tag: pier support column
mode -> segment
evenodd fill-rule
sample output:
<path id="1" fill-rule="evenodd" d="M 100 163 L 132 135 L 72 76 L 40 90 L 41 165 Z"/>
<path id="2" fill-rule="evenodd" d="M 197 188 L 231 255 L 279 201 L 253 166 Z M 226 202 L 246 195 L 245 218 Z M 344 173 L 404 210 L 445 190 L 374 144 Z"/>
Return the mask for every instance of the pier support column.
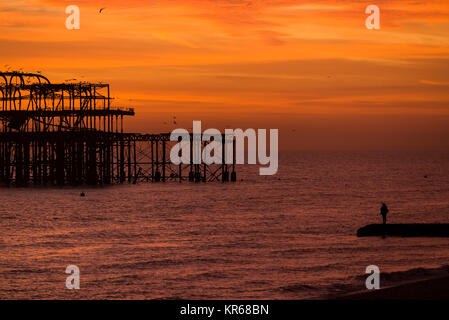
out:
<path id="1" fill-rule="evenodd" d="M 77 184 L 81 184 L 85 181 L 83 181 L 84 161 L 84 142 L 80 141 L 77 144 L 77 171 L 76 169 L 77 176 L 76 174 L 77 180 Z"/>
<path id="2" fill-rule="evenodd" d="M 42 181 L 45 186 L 47 185 L 48 181 L 48 143 L 46 142 L 45 141 L 42 145 Z"/>
<path id="3" fill-rule="evenodd" d="M 128 138 L 128 143 L 127 147 L 128 151 L 128 183 L 131 183 L 132 179 L 132 172 L 131 153 L 132 149 L 131 148 L 131 138 Z"/>
<path id="4" fill-rule="evenodd" d="M 10 168 L 10 156 L 11 158 L 10 149 L 10 145 L 9 143 L 5 143 L 4 158 L 5 159 L 4 166 L 4 181 L 7 186 L 11 185 L 10 184 L 11 175 Z"/>
<path id="5" fill-rule="evenodd" d="M 23 178 L 23 148 L 22 143 L 17 143 L 15 146 L 15 181 L 17 186 L 23 186 L 24 183 Z"/>
<path id="6" fill-rule="evenodd" d="M 96 141 L 94 140 L 88 142 L 87 147 L 88 162 L 87 167 L 87 175 L 86 180 L 89 185 L 96 185 L 98 180 L 97 174 L 96 159 Z"/>
<path id="7" fill-rule="evenodd" d="M 193 135 L 190 135 L 190 160 L 189 181 L 192 182 L 194 181 L 193 162 Z"/>
<path id="8" fill-rule="evenodd" d="M 24 183 L 26 186 L 29 182 L 30 178 L 30 145 L 29 141 L 26 141 L 23 146 L 24 150 Z"/>
<path id="9" fill-rule="evenodd" d="M 57 185 L 62 186 L 65 184 L 65 148 L 64 141 L 57 141 L 56 144 L 56 179 Z"/>
<path id="10" fill-rule="evenodd" d="M 156 166 L 155 177 L 154 181 L 156 182 L 160 182 L 161 178 L 161 174 L 159 170 L 159 142 L 158 140 L 154 141 L 156 142 Z"/>
<path id="11" fill-rule="evenodd" d="M 0 143 L 0 181 L 3 181 L 4 179 L 4 142 Z"/>
<path id="12" fill-rule="evenodd" d="M 227 166 L 225 162 L 226 154 L 226 141 L 225 136 L 223 136 L 222 147 L 222 158 L 221 169 L 222 173 L 221 178 L 222 176 L 222 182 L 227 182 L 228 180 L 227 170 Z"/>
<path id="13" fill-rule="evenodd" d="M 155 178 L 155 174 L 154 161 L 154 142 L 155 141 L 151 140 L 151 179 L 154 183 Z"/>
<path id="14" fill-rule="evenodd" d="M 38 174 L 38 145 L 37 141 L 33 141 L 32 144 L 33 163 L 32 165 L 33 177 L 33 183 L 34 185 L 38 185 L 39 181 Z"/>
<path id="15" fill-rule="evenodd" d="M 133 147 L 134 159 L 133 163 L 134 169 L 134 183 L 137 183 L 138 176 L 137 169 L 137 159 L 136 144 L 136 140 L 133 140 Z"/>
<path id="16" fill-rule="evenodd" d="M 119 162 L 120 162 L 119 166 L 120 170 L 120 176 L 119 174 L 120 179 L 120 183 L 123 183 L 125 180 L 125 171 L 124 166 L 125 162 L 124 147 L 124 142 L 123 137 L 120 141 L 120 146 L 119 144 L 120 150 L 120 157 Z"/>
<path id="17" fill-rule="evenodd" d="M 206 182 L 207 180 L 207 164 L 205 163 L 203 163 L 203 171 L 202 182 Z M 206 141 L 204 141 L 203 146 L 203 150 L 205 149 L 207 144 Z"/>
<path id="18" fill-rule="evenodd" d="M 111 161 L 111 143 L 109 138 L 108 137 L 105 141 L 105 145 L 106 143 L 104 150 L 105 156 L 104 154 L 105 160 L 105 176 L 104 180 L 105 184 L 110 184 L 112 183 L 111 174 L 111 166 L 112 168 Z"/>
<path id="19" fill-rule="evenodd" d="M 236 159 L 236 143 L 234 138 L 232 142 L 233 154 L 232 169 L 231 178 L 231 182 L 236 182 L 237 178 L 235 169 Z"/>
<path id="20" fill-rule="evenodd" d="M 200 166 L 199 164 L 195 164 L 194 166 L 195 174 L 194 172 L 194 177 L 195 183 L 197 183 L 201 182 L 201 177 Z"/>
<path id="21" fill-rule="evenodd" d="M 162 142 L 162 181 L 165 182 L 166 180 L 166 142 L 164 139 Z"/>

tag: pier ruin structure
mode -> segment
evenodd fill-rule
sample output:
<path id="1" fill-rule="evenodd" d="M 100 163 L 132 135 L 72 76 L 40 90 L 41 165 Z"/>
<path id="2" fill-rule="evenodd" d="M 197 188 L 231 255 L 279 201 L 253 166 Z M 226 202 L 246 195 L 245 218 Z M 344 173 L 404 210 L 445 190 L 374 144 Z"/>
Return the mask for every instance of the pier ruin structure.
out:
<path id="1" fill-rule="evenodd" d="M 204 182 L 211 181 L 236 181 L 235 158 L 232 164 L 209 165 L 203 164 L 172 164 L 169 158 L 169 149 L 175 142 L 170 141 L 170 134 L 149 134 L 127 133 L 124 129 L 124 117 L 135 115 L 134 109 L 112 107 L 109 84 L 83 82 L 53 84 L 44 76 L 40 74 L 17 72 L 0 72 L 0 184 L 8 186 L 49 185 L 107 185 L 121 183 L 180 181 Z M 235 141 L 230 141 L 231 145 L 235 151 Z"/>

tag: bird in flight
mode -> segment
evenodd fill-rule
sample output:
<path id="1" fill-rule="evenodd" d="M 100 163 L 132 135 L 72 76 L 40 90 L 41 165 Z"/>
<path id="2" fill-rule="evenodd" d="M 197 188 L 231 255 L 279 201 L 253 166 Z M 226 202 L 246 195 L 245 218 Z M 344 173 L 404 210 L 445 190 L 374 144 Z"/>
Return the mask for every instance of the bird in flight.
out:
<path id="1" fill-rule="evenodd" d="M 99 13 L 103 13 L 101 12 L 107 8 L 101 8 L 99 11 Z"/>

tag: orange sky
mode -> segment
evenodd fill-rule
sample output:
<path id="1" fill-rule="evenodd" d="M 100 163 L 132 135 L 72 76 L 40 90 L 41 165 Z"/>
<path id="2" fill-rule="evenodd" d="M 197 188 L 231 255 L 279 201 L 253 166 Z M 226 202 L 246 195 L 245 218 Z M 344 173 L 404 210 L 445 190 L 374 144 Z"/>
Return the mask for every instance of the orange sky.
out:
<path id="1" fill-rule="evenodd" d="M 0 0 L 0 69 L 7 65 L 16 70 L 34 71 L 40 70 L 54 82 L 72 79 L 110 82 L 116 105 L 135 107 L 138 115 L 128 122 L 128 129 L 143 132 L 171 131 L 176 126 L 163 124 L 177 115 L 179 127 L 191 127 L 191 120 L 202 120 L 206 127 L 280 128 L 281 147 L 285 149 L 375 149 L 448 149 L 449 142 L 449 1 L 387 0 L 266 0 L 119 0 Z M 375 3 L 381 8 L 381 31 L 365 29 L 365 7 Z M 65 6 L 77 4 L 81 10 L 81 30 L 70 31 L 65 28 Z M 101 15 L 97 12 L 102 6 L 107 8 Z"/>

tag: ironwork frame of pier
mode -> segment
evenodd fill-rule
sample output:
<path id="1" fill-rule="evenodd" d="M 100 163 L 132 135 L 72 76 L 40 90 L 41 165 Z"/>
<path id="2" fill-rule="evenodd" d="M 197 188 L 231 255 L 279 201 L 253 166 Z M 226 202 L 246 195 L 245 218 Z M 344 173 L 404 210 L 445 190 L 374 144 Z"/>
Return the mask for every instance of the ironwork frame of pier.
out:
<path id="1" fill-rule="evenodd" d="M 235 157 L 232 164 L 214 165 L 197 164 L 175 165 L 169 161 L 168 150 L 175 142 L 169 141 L 170 134 L 148 134 L 126 133 L 124 129 L 124 116 L 135 116 L 134 109 L 112 107 L 109 84 L 98 83 L 68 83 L 52 84 L 44 75 L 18 72 L 0 73 L 0 183 L 7 186 L 48 185 L 105 185 L 117 183 L 158 182 L 170 181 L 236 181 Z M 231 140 L 227 145 L 231 144 L 235 151 L 235 141 Z"/>

